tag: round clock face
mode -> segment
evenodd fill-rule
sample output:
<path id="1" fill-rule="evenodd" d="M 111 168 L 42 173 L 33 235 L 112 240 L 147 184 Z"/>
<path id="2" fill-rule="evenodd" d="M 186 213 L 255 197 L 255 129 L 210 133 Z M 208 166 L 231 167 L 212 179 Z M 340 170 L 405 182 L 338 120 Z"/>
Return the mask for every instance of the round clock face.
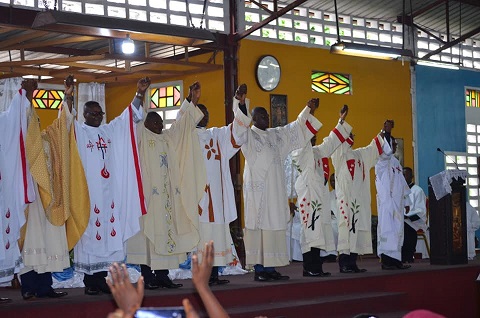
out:
<path id="1" fill-rule="evenodd" d="M 261 89 L 267 91 L 271 91 L 275 89 L 278 85 L 280 80 L 281 72 L 279 63 L 276 58 L 270 55 L 265 55 L 267 56 L 262 56 L 259 60 L 257 64 L 256 71 L 256 78 L 257 82 Z"/>

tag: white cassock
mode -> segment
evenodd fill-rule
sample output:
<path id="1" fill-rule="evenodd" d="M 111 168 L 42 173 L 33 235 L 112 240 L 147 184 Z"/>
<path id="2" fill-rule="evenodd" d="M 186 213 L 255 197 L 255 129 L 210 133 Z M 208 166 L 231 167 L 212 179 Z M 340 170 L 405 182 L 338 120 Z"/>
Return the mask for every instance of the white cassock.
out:
<path id="1" fill-rule="evenodd" d="M 426 232 L 428 226 L 427 226 L 426 203 L 426 196 L 422 188 L 415 184 L 410 188 L 409 198 L 411 203 L 409 212 L 404 215 L 410 217 L 410 216 L 417 215 L 420 219 L 413 221 L 407 218 L 403 221 L 410 226 L 417 231 L 421 229 Z"/>
<path id="2" fill-rule="evenodd" d="M 143 118 L 143 110 L 131 105 L 124 110 L 122 114 L 107 124 L 95 128 L 75 120 L 75 130 L 80 157 L 83 164 L 87 181 L 90 199 L 89 223 L 86 230 L 74 249 L 74 265 L 76 270 L 88 274 L 107 270 L 112 262 L 124 262 L 126 255 L 125 242 L 140 230 L 139 222 L 141 215 L 146 213 L 138 154 L 135 123 Z M 68 106 L 63 109 L 68 110 Z"/>
<path id="3" fill-rule="evenodd" d="M 383 139 L 377 135 L 368 146 L 352 150 L 351 146 L 353 142 L 350 137 L 335 151 L 331 158 L 335 169 L 337 203 L 337 207 L 339 211 L 338 224 L 338 245 L 337 249 L 340 254 L 350 254 L 350 252 L 360 254 L 365 254 L 372 253 L 371 222 L 370 170 L 375 164 L 378 157 L 382 152 Z"/>
<path id="4" fill-rule="evenodd" d="M 273 266 L 286 266 L 289 262 L 285 237 L 290 214 L 286 190 L 284 168 L 284 162 L 289 152 L 304 146 L 317 132 L 321 125 L 319 121 L 310 114 L 310 108 L 306 107 L 298 116 L 297 120 L 285 126 L 261 130 L 253 126 L 244 136 L 246 140 L 242 140 L 242 152 L 245 158 L 243 194 L 244 198 L 245 222 L 245 236 L 246 262 L 251 265 L 260 264 L 268 267 Z"/>
<path id="5" fill-rule="evenodd" d="M 215 255 L 214 266 L 224 266 L 232 262 L 234 258 L 232 251 L 233 242 L 231 237 L 229 223 L 237 219 L 237 214 L 233 184 L 231 177 L 229 161 L 239 150 L 241 145 L 233 135 L 233 129 L 237 132 L 238 136 L 244 136 L 251 121 L 251 117 L 244 114 L 239 108 L 239 101 L 233 97 L 233 109 L 235 117 L 232 123 L 227 126 L 217 128 L 215 127 L 207 129 L 203 128 L 197 128 L 198 139 L 200 147 L 203 152 L 203 156 L 206 173 L 206 182 L 203 195 L 198 205 L 198 209 L 200 233 L 200 241 L 198 252 L 201 258 L 205 243 L 213 240 L 215 247 Z M 249 100 L 246 99 L 247 114 L 249 107 Z"/>
<path id="6" fill-rule="evenodd" d="M 397 158 L 393 154 L 392 150 L 386 140 L 383 145 L 383 152 L 375 166 L 377 197 L 377 205 L 378 217 L 377 236 L 378 240 L 377 251 L 378 256 L 384 254 L 400 261 L 402 260 L 401 253 L 401 248 L 403 244 L 404 232 L 404 216 L 405 206 L 411 206 L 409 196 L 410 190 L 403 175 L 403 170 Z"/>
<path id="7" fill-rule="evenodd" d="M 295 214 L 289 221 L 287 224 L 286 238 L 287 246 L 287 250 L 289 254 L 289 260 L 303 261 L 303 257 L 300 243 L 301 227 L 300 214 L 298 210 L 298 206 L 296 206 Z M 295 190 L 295 183 L 297 179 L 299 174 L 298 170 L 294 166 L 292 160 L 291 152 L 287 157 L 284 163 L 285 176 L 286 186 L 286 192 L 288 196 L 290 202 L 297 198 L 297 194 Z"/>
<path id="8" fill-rule="evenodd" d="M 480 228 L 480 218 L 477 211 L 467 200 L 466 206 L 467 226 L 467 247 L 468 259 L 472 260 L 476 256 L 475 247 L 475 231 Z"/>
<path id="9" fill-rule="evenodd" d="M 193 165 L 180 167 L 180 156 L 193 156 L 189 152 L 196 140 L 190 137 L 194 131 L 197 123 L 203 118 L 203 113 L 191 103 L 184 101 L 179 112 L 181 116 L 167 129 L 163 130 L 161 134 L 154 133 L 147 129 L 142 122 L 138 126 L 139 150 L 141 161 L 143 187 L 147 208 L 147 214 L 141 217 L 141 231 L 127 241 L 127 263 L 148 265 L 154 270 L 178 268 L 179 264 L 185 261 L 187 252 L 192 251 L 197 245 L 199 241 L 198 224 L 196 211 L 187 211 L 185 207 L 197 207 L 198 201 L 193 194 L 184 192 L 184 183 L 193 181 Z M 203 192 L 203 186 L 197 192 Z M 193 112 L 187 109 L 193 107 Z"/>
<path id="10" fill-rule="evenodd" d="M 305 146 L 292 152 L 292 160 L 299 172 L 299 176 L 295 184 L 295 188 L 298 195 L 297 202 L 300 213 L 302 227 L 301 228 L 301 241 L 302 253 L 310 252 L 311 248 L 317 248 L 326 251 L 331 251 L 335 249 L 335 242 L 332 229 L 331 220 L 330 197 L 328 181 L 330 176 L 329 165 L 329 158 L 333 153 L 348 137 L 351 131 L 351 126 L 345 122 L 342 124 L 338 124 L 323 141 L 322 144 L 312 147 L 310 140 Z"/>
<path id="11" fill-rule="evenodd" d="M 25 142 L 27 122 L 27 117 L 26 112 L 30 107 L 30 103 L 25 96 L 25 90 L 21 89 L 13 98 L 8 109 L 0 114 L 0 224 L 1 235 L 0 236 L 0 283 L 8 282 L 12 280 L 14 274 L 19 272 L 23 265 L 18 244 L 18 240 L 20 237 L 20 229 L 25 222 L 25 218 L 24 211 L 27 203 L 35 201 L 35 195 L 32 178 L 29 172 L 25 152 Z"/>
<path id="12" fill-rule="evenodd" d="M 337 255 L 338 239 L 338 221 L 339 215 L 338 211 L 337 202 L 336 190 L 334 188 L 330 193 L 330 200 L 331 218 L 332 228 L 335 244 L 335 249 L 334 251 L 330 251 L 329 254 L 336 255 Z"/>

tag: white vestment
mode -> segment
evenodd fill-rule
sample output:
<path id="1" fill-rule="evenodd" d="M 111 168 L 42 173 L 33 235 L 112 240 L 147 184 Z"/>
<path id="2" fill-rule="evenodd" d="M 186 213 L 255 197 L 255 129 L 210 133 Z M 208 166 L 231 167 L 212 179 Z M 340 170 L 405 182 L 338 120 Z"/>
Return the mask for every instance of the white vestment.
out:
<path id="1" fill-rule="evenodd" d="M 330 252 L 329 254 L 337 255 L 338 239 L 338 222 L 339 214 L 337 204 L 337 200 L 336 191 L 334 188 L 330 193 L 330 200 L 331 218 L 332 228 L 335 244 L 335 250 Z"/>
<path id="2" fill-rule="evenodd" d="M 88 274 L 107 270 L 112 262 L 123 262 L 125 258 L 125 242 L 140 230 L 139 220 L 141 215 L 146 213 L 136 138 L 135 121 L 142 119 L 143 111 L 130 104 L 121 115 L 105 125 L 94 127 L 75 121 L 75 131 L 79 153 L 84 167 L 90 198 L 89 225 L 74 249 L 74 265 L 76 270 Z M 68 106 L 63 109 L 68 111 Z"/>
<path id="3" fill-rule="evenodd" d="M 13 98 L 8 109 L 0 114 L 0 227 L 1 231 L 0 240 L 0 283 L 8 282 L 12 280 L 14 274 L 18 272 L 23 266 L 18 243 L 20 236 L 20 229 L 25 222 L 25 218 L 24 211 L 27 203 L 35 201 L 35 195 L 32 178 L 29 172 L 25 152 L 25 142 L 27 122 L 27 117 L 26 113 L 30 106 L 30 101 L 25 97 L 26 91 L 22 89 Z"/>
<path id="4" fill-rule="evenodd" d="M 337 249 L 340 254 L 348 254 L 352 253 L 365 254 L 372 253 L 371 220 L 370 170 L 375 164 L 378 157 L 382 152 L 383 139 L 377 135 L 368 146 L 352 150 L 350 146 L 354 143 L 350 138 L 338 148 L 331 157 L 335 170 L 337 202 L 337 207 L 339 211 L 338 224 L 338 245 Z"/>
<path id="5" fill-rule="evenodd" d="M 480 225 L 480 218 L 477 211 L 467 200 L 466 206 L 467 228 L 467 249 L 468 259 L 472 260 L 476 256 L 475 247 L 475 231 L 479 229 Z"/>
<path id="6" fill-rule="evenodd" d="M 127 261 L 131 263 L 148 265 L 153 270 L 175 268 L 186 259 L 186 253 L 192 251 L 197 245 L 199 241 L 198 225 L 193 218 L 198 218 L 195 211 L 189 215 L 185 207 L 192 206 L 196 207 L 198 200 L 195 201 L 195 195 L 184 192 L 184 183 L 192 182 L 193 166 L 185 166 L 180 170 L 180 156 L 188 156 L 194 142 L 193 138 L 187 138 L 195 129 L 197 123 L 203 117 L 203 113 L 191 103 L 184 101 L 179 112 L 181 116 L 167 129 L 163 130 L 161 134 L 153 133 L 145 127 L 143 122 L 138 126 L 139 149 L 141 161 L 143 186 L 147 208 L 147 214 L 141 217 L 141 231 L 127 241 Z M 191 107 L 195 111 L 187 111 Z M 204 190 L 202 186 L 199 192 Z M 187 202 L 191 200 L 195 202 Z"/>
<path id="7" fill-rule="evenodd" d="M 345 122 L 342 124 L 338 124 L 323 141 L 322 144 L 312 147 L 311 142 L 308 140 L 305 146 L 292 152 L 292 160 L 299 172 L 299 176 L 295 184 L 295 188 L 298 195 L 297 202 L 301 217 L 302 228 L 301 239 L 302 253 L 310 252 L 311 248 L 317 248 L 326 251 L 331 251 L 335 249 L 335 243 L 332 229 L 331 220 L 330 198 L 328 181 L 330 176 L 328 159 L 333 153 L 345 140 L 350 134 L 352 127 Z"/>
<path id="8" fill-rule="evenodd" d="M 245 157 L 243 194 L 244 198 L 245 220 L 245 234 L 246 260 L 247 264 L 261 264 L 265 266 L 283 266 L 289 263 L 285 237 L 290 214 L 286 190 L 284 170 L 284 162 L 289 152 L 304 146 L 316 133 L 321 125 L 319 121 L 309 113 L 311 108 L 306 107 L 298 116 L 297 120 L 285 126 L 261 130 L 255 127 L 251 127 L 244 136 L 242 151 Z"/>
<path id="9" fill-rule="evenodd" d="M 411 217 L 409 216 L 417 215 L 420 219 L 413 221 L 407 218 L 403 221 L 410 226 L 417 231 L 421 229 L 424 231 L 427 231 L 427 225 L 426 202 L 426 196 L 422 188 L 415 184 L 410 188 L 409 198 L 411 205 L 408 213 L 405 213 L 405 216 Z"/>
<path id="10" fill-rule="evenodd" d="M 227 126 L 218 128 L 214 127 L 209 129 L 199 128 L 197 130 L 199 145 L 203 152 L 203 159 L 206 171 L 206 182 L 203 196 L 198 204 L 198 212 L 200 224 L 200 242 L 198 250 L 200 257 L 206 243 L 213 239 L 215 247 L 215 257 L 214 266 L 224 266 L 233 261 L 232 247 L 233 243 L 230 231 L 229 223 L 237 219 L 237 214 L 233 184 L 231 176 L 229 161 L 239 150 L 241 145 L 233 134 L 233 129 L 241 137 L 246 133 L 251 121 L 251 117 L 248 113 L 249 101 L 247 98 L 246 101 L 247 116 L 239 108 L 239 101 L 233 97 L 233 111 L 235 116 L 233 122 Z"/>
<path id="11" fill-rule="evenodd" d="M 408 196 L 410 191 L 403 175 L 403 170 L 397 158 L 393 154 L 388 142 L 385 141 L 383 145 L 383 152 L 375 166 L 377 197 L 378 223 L 377 230 L 378 243 L 377 248 L 377 256 L 384 254 L 400 261 L 402 260 L 401 253 L 401 247 L 403 246 L 404 230 L 404 213 L 405 207 L 411 204 Z"/>

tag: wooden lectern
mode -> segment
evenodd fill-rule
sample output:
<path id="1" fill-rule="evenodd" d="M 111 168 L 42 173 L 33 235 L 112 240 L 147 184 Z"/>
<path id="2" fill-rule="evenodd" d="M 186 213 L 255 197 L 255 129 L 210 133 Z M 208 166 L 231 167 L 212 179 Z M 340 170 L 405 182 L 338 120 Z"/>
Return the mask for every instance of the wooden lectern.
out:
<path id="1" fill-rule="evenodd" d="M 434 176 L 430 177 L 428 181 L 430 224 L 430 244 L 431 248 L 430 263 L 433 265 L 443 265 L 464 264 L 468 264 L 467 243 L 466 216 L 466 189 L 464 184 L 467 174 L 465 170 L 446 170 Z"/>

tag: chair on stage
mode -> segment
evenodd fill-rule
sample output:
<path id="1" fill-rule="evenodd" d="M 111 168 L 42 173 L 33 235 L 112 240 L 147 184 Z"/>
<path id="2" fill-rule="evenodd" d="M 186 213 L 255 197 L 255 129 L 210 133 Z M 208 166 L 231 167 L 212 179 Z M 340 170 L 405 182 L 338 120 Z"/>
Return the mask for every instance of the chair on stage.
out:
<path id="1" fill-rule="evenodd" d="M 422 230 L 424 229 L 420 229 L 418 230 L 417 231 L 417 240 L 419 239 L 424 241 L 428 256 L 429 256 L 430 259 L 430 251 L 429 240 L 426 234 L 426 231 Z M 426 200 L 426 230 L 429 230 L 429 201 L 427 197 Z"/>

